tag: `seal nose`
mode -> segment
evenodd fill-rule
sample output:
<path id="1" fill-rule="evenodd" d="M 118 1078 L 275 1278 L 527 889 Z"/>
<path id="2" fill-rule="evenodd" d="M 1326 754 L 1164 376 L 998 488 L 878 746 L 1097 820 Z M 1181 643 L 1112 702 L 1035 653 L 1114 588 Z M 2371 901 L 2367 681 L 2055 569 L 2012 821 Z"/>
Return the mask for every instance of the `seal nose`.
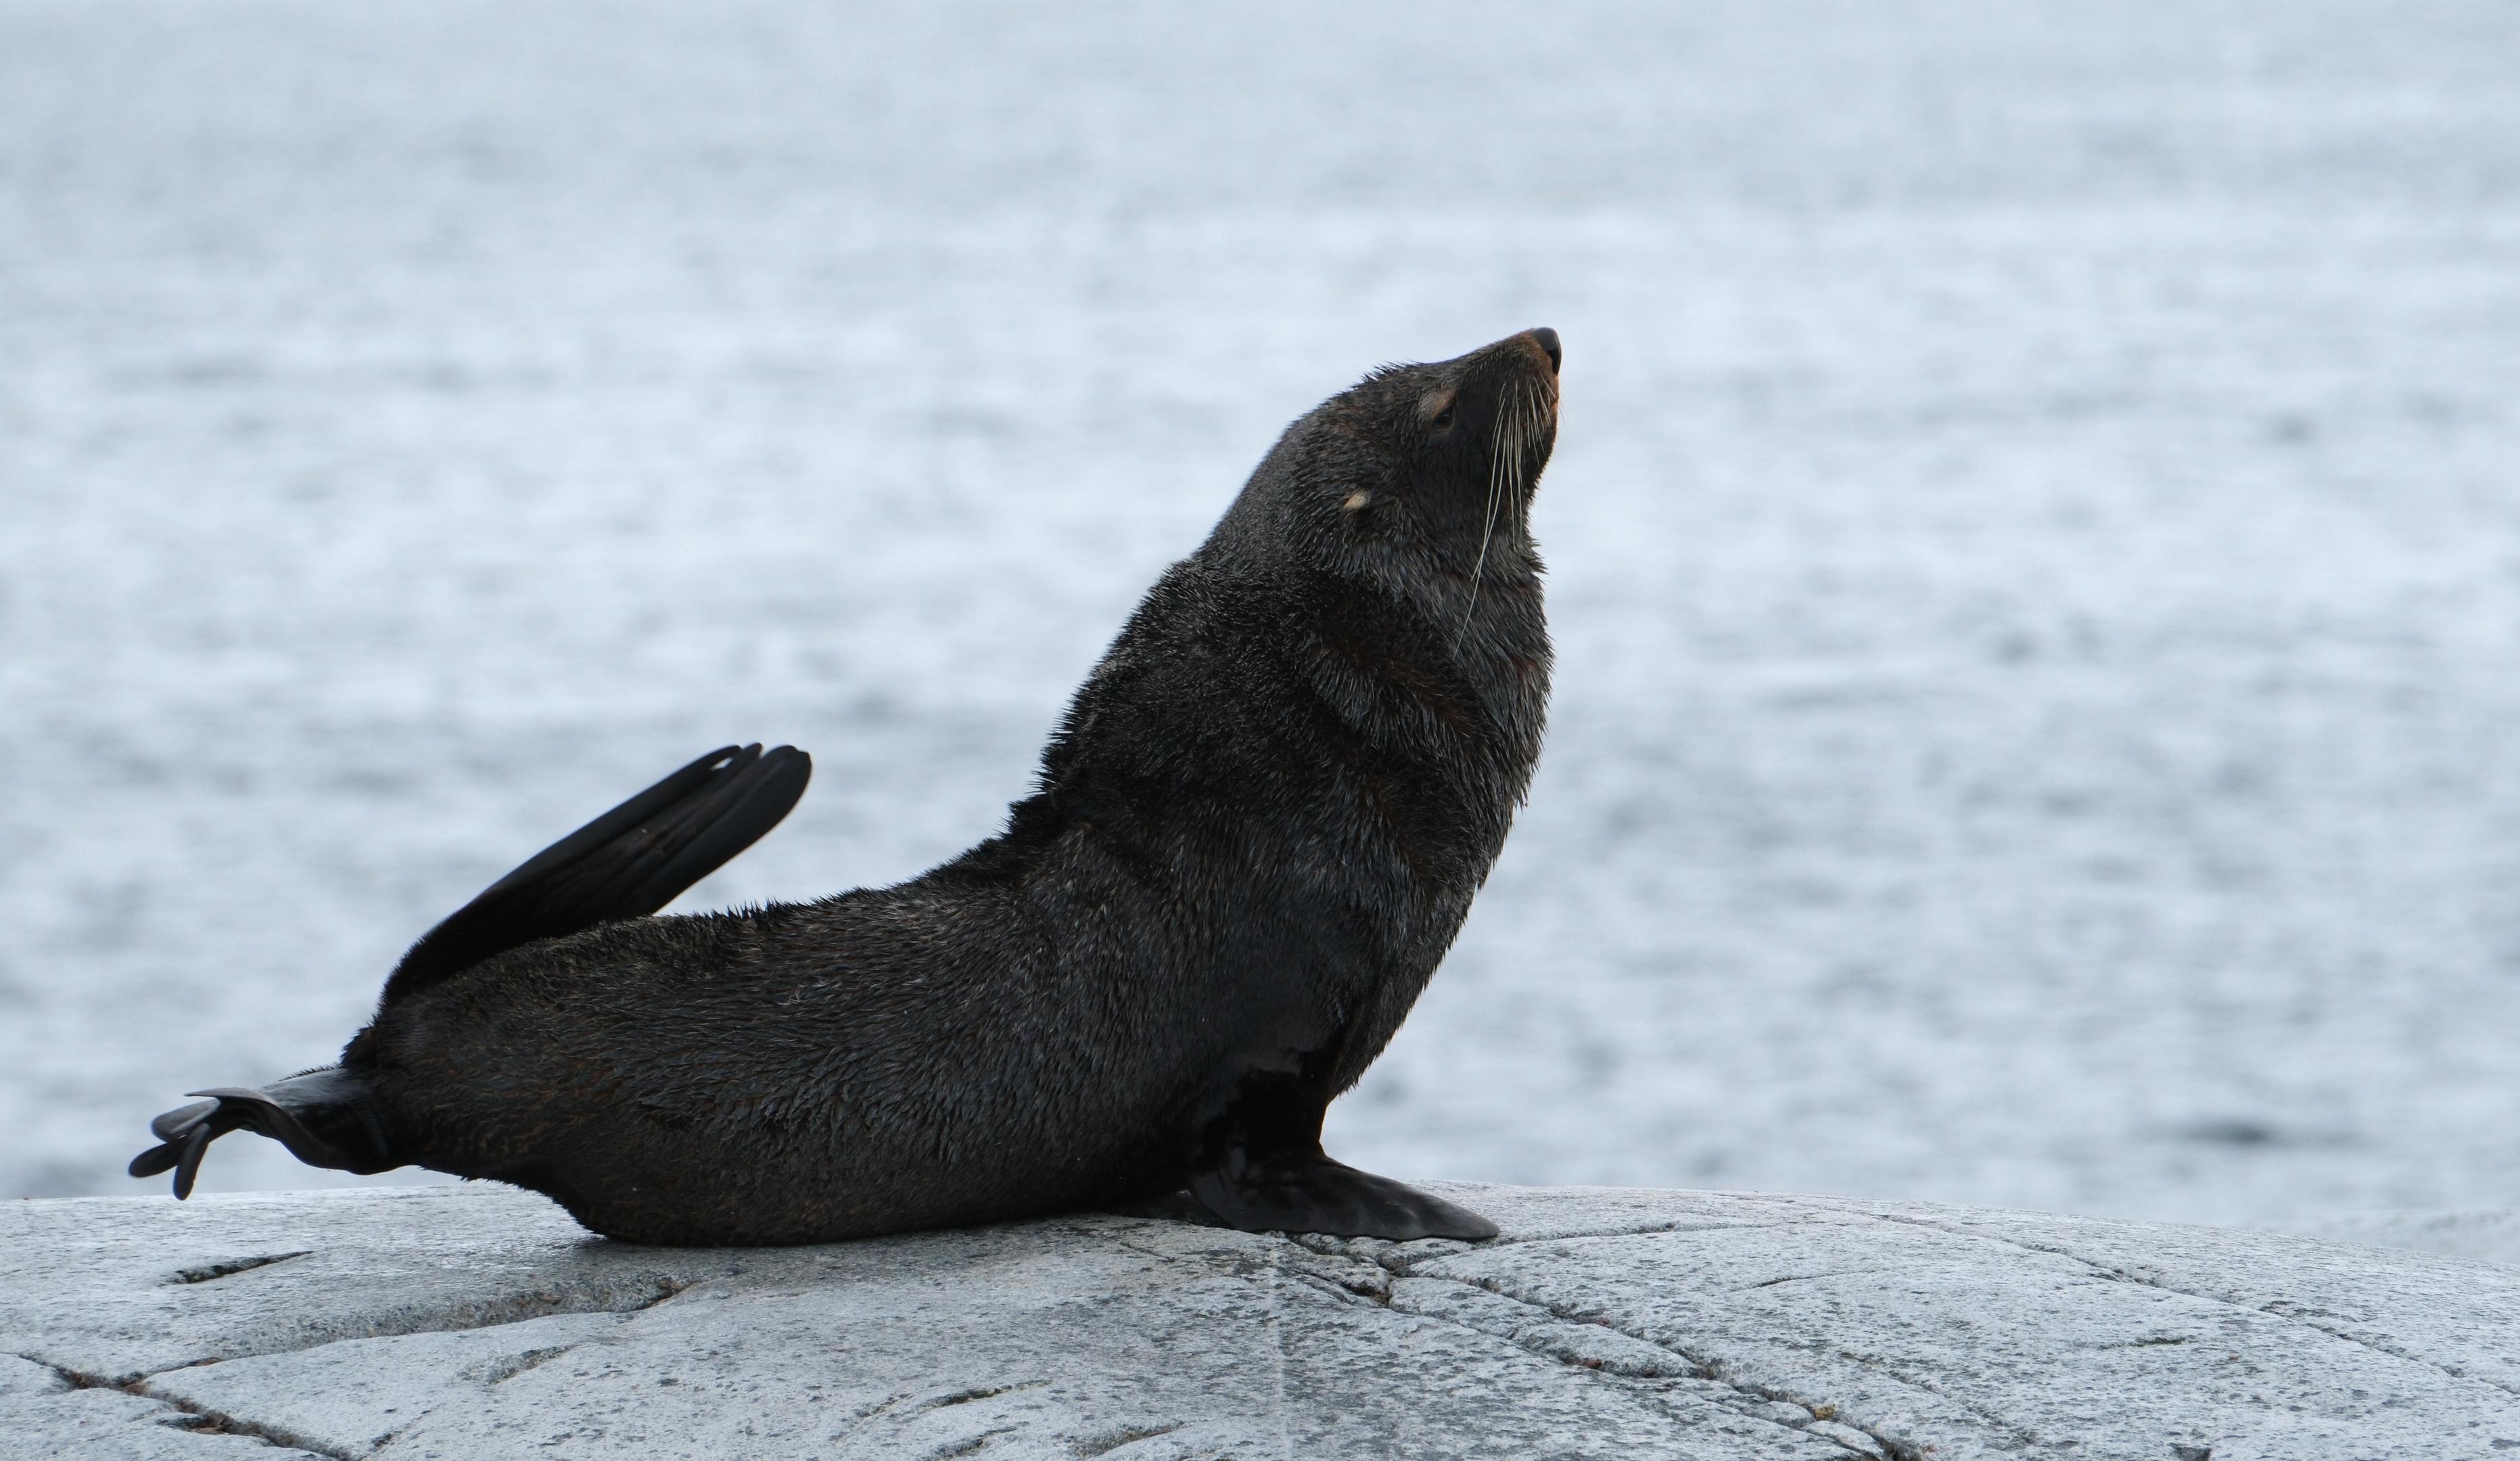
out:
<path id="1" fill-rule="evenodd" d="M 1558 373 L 1562 362 L 1562 352 L 1559 337 L 1553 329 L 1542 327 L 1527 331 L 1528 336 L 1538 343 L 1548 356 L 1552 374 Z"/>

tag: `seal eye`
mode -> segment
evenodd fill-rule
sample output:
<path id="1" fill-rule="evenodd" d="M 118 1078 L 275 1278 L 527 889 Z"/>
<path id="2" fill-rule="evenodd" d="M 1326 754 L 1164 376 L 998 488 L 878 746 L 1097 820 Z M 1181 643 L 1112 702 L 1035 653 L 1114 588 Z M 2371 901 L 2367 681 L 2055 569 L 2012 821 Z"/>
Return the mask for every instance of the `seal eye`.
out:
<path id="1" fill-rule="evenodd" d="M 1430 424 L 1436 430 L 1448 430 L 1456 418 L 1456 408 L 1454 403 L 1449 401 L 1433 417 Z"/>
<path id="2" fill-rule="evenodd" d="M 1439 433 L 1450 429 L 1456 420 L 1459 391 L 1444 388 L 1439 395 L 1433 395 L 1421 402 L 1420 411 L 1428 430 Z"/>

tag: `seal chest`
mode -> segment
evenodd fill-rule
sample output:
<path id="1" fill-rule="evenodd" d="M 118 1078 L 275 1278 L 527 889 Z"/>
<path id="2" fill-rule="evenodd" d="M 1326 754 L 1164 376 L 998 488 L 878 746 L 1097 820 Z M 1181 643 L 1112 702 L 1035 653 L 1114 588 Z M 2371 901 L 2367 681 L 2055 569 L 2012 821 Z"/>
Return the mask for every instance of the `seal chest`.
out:
<path id="1" fill-rule="evenodd" d="M 1071 703 L 1003 833 L 908 883 L 745 912 L 656 918 L 656 909 L 775 826 L 804 790 L 806 758 L 788 748 L 714 752 L 530 859 L 416 943 L 338 1066 L 168 1112 L 134 1174 L 176 1169 L 179 1196 L 216 1135 L 246 1128 L 286 1141 L 303 1161 L 366 1172 L 411 1164 L 545 1191 L 594 1230 L 643 1242 L 697 1244 L 812 1242 L 1111 1204 L 1181 1189 L 1238 1227 L 1390 1237 L 1492 1237 L 1493 1224 L 1443 1200 L 1332 1162 L 1319 1143 L 1325 1107 L 1377 1057 L 1440 962 L 1502 845 L 1540 751 L 1551 661 L 1528 507 L 1553 445 L 1561 350 L 1554 331 L 1532 330 L 1446 362 L 1381 368 L 1289 426 L 1200 547 L 1155 583 Z"/>

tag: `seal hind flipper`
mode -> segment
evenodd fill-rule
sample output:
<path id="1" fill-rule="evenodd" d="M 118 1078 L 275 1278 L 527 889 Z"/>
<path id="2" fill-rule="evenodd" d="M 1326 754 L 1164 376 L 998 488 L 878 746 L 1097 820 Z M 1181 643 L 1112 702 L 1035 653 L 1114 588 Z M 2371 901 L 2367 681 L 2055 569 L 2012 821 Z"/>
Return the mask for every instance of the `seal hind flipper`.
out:
<path id="1" fill-rule="evenodd" d="M 696 759 L 529 858 L 423 936 L 402 958 L 383 988 L 383 1004 L 523 943 L 573 934 L 598 925 L 652 914 L 693 885 L 742 851 L 782 821 L 803 794 L 811 774 L 810 757 L 790 746 L 764 751 L 757 745 L 724 747 Z"/>
<path id="2" fill-rule="evenodd" d="M 163 1141 L 172 1141 L 199 1124 L 200 1120 L 216 1110 L 218 1101 L 206 1101 L 181 1107 L 153 1119 L 150 1124 L 152 1132 Z"/>
<path id="3" fill-rule="evenodd" d="M 788 746 L 765 752 L 759 744 L 720 749 L 699 757 L 528 859 L 422 936 L 385 983 L 384 1002 L 520 944 L 652 913 L 769 832 L 799 799 L 810 777 L 810 758 Z M 159 1143 L 132 1159 L 129 1174 L 146 1178 L 173 1169 L 175 1197 L 188 1198 L 209 1143 L 234 1130 L 249 1130 L 279 1141 L 306 1164 L 368 1174 L 406 1164 L 386 1129 L 354 1039 L 349 1065 L 302 1073 L 260 1089 L 228 1087 L 187 1093 L 209 1098 L 159 1115 L 150 1124 Z"/>
<path id="4" fill-rule="evenodd" d="M 135 1157 L 127 1168 L 131 1176 L 144 1178 L 174 1169 L 173 1194 L 180 1200 L 190 1196 L 205 1150 L 212 1141 L 231 1131 L 249 1130 L 282 1142 L 299 1162 L 368 1175 L 403 1164 L 374 1108 L 373 1093 L 363 1077 L 336 1066 L 303 1073 L 261 1088 L 214 1088 L 187 1094 L 211 1098 L 166 1112 L 152 1120 L 151 1130 L 161 1142 Z"/>

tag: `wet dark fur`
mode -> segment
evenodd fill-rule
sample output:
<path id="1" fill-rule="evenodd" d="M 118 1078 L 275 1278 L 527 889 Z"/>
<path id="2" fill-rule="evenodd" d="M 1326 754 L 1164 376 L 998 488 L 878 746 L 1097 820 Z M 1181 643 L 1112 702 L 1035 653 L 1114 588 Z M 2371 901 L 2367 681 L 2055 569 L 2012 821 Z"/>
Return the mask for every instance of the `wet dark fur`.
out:
<path id="1" fill-rule="evenodd" d="M 609 922 L 393 986 L 305 1117 L 337 1133 L 354 1170 L 406 1163 L 545 1191 L 597 1232 L 655 1244 L 789 1243 L 1002 1219 L 1191 1188 L 1239 1225 L 1480 1237 L 1494 1229 L 1458 1208 L 1327 1162 L 1317 1145 L 1322 1109 L 1381 1052 L 1445 953 L 1502 845 L 1540 750 L 1551 659 L 1526 508 L 1555 433 L 1555 339 L 1535 331 L 1448 362 L 1382 369 L 1290 426 L 1201 548 L 1162 575 L 1075 698 L 1005 833 L 908 884 L 758 910 Z"/>

